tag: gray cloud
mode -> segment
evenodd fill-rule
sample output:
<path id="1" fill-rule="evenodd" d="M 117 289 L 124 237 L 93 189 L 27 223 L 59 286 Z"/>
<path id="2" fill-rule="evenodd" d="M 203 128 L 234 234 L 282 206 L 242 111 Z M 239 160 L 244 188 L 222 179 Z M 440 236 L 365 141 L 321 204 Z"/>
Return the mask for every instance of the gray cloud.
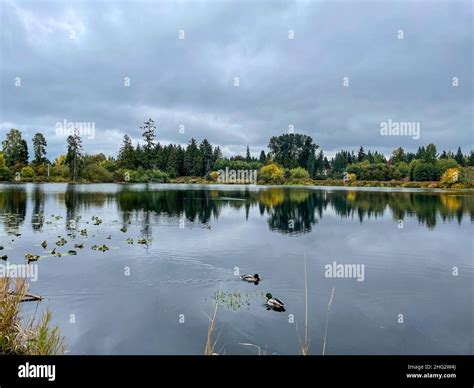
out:
<path id="1" fill-rule="evenodd" d="M 472 148 L 472 9 L 470 1 L 422 2 L 312 2 L 144 2 L 50 2 L 9 1 L 1 3 L 1 102 L 0 131 L 2 135 L 12 127 L 21 129 L 28 139 L 41 130 L 49 141 L 49 155 L 54 156 L 65 151 L 65 139 L 55 135 L 55 123 L 62 120 L 96 122 L 96 139 L 83 141 L 87 151 L 115 154 L 125 133 L 138 141 L 141 122 L 151 116 L 158 124 L 158 137 L 161 142 L 185 143 L 192 137 L 199 139 L 206 137 L 229 153 L 244 153 L 247 143 L 255 155 L 267 145 L 269 137 L 283 133 L 292 125 L 299 131 L 310 134 L 329 155 L 341 148 L 357 149 L 360 144 L 386 153 L 400 145 L 412 150 L 423 144 L 434 142 L 442 149 L 455 149 L 460 144 L 466 152 Z M 389 120 L 421 122 L 421 138 L 380 136 L 380 122 Z M 123 77 L 130 77 L 131 87 L 123 87 Z M 459 77 L 460 87 L 452 87 L 452 77 Z M 342 78 L 348 76 L 350 86 L 342 87 Z M 404 40 L 396 39 L 399 29 L 404 30 Z M 185 30 L 185 40 L 178 39 L 178 30 Z M 21 77 L 22 87 L 14 86 L 15 77 Z M 233 87 L 234 76 L 240 78 L 240 87 Z M 185 135 L 178 132 L 179 124 L 185 125 Z M 288 39 L 288 30 L 294 30 L 295 39 Z"/>

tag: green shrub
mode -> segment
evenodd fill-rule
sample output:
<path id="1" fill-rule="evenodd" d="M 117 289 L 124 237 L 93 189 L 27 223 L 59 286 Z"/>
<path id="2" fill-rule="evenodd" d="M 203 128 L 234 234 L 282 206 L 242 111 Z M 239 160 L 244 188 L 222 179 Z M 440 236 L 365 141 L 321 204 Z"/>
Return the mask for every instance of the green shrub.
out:
<path id="1" fill-rule="evenodd" d="M 413 180 L 416 181 L 432 181 L 437 179 L 438 175 L 438 171 L 435 165 L 431 163 L 425 163 L 421 162 L 421 163 L 416 164 L 413 170 Z"/>
<path id="2" fill-rule="evenodd" d="M 168 182 L 169 178 L 168 174 L 158 169 L 154 169 L 147 172 L 148 173 L 149 181 L 152 182 L 156 182 L 163 183 Z"/>
<path id="3" fill-rule="evenodd" d="M 299 179 L 306 179 L 310 177 L 310 176 L 307 170 L 301 167 L 297 167 L 290 170 L 290 175 L 292 178 Z"/>
<path id="4" fill-rule="evenodd" d="M 28 166 L 21 168 L 21 177 L 24 178 L 33 178 L 35 175 L 35 173 L 32 167 Z"/>
<path id="5" fill-rule="evenodd" d="M 113 177 L 111 173 L 103 167 L 96 164 L 90 164 L 85 166 L 81 173 L 81 177 L 86 180 L 90 182 L 113 182 Z"/>
<path id="6" fill-rule="evenodd" d="M 47 176 L 48 174 L 48 168 L 46 164 L 39 164 L 34 166 L 35 175 L 38 176 Z"/>

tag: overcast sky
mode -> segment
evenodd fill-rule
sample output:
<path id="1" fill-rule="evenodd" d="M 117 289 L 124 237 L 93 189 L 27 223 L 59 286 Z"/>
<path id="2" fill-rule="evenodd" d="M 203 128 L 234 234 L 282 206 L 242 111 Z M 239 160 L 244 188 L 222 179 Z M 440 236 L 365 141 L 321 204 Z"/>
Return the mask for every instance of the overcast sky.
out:
<path id="1" fill-rule="evenodd" d="M 473 146 L 473 14 L 471 1 L 296 1 L 219 1 L 166 2 L 104 1 L 52 2 L 2 0 L 0 36 L 1 55 L 0 138 L 11 128 L 19 128 L 29 142 L 35 132 L 43 132 L 48 140 L 48 156 L 53 157 L 65 152 L 65 137 L 55 134 L 56 122 L 94 122 L 96 131 L 94 139 L 84 139 L 84 150 L 90 153 L 116 154 L 125 132 L 138 142 L 142 122 L 151 116 L 157 124 L 157 139 L 163 143 L 186 143 L 192 137 L 220 145 L 227 154 L 244 152 L 247 144 L 254 155 L 265 149 L 271 136 L 287 132 L 290 124 L 298 132 L 309 134 L 329 156 L 339 149 L 357 149 L 360 145 L 387 153 L 399 145 L 411 150 L 433 141 L 441 149 L 455 150 L 460 144 L 466 154 Z M 380 124 L 389 120 L 400 122 L 420 122 L 421 137 L 380 136 Z M 130 77 L 130 86 L 124 86 L 124 77 Z M 460 86 L 453 86 L 453 77 L 457 77 Z M 343 86 L 343 77 L 348 77 L 349 85 Z M 184 31 L 184 39 L 180 39 L 180 30 Z M 239 76 L 239 87 L 233 84 Z M 184 134 L 178 130 L 184 124 Z"/>

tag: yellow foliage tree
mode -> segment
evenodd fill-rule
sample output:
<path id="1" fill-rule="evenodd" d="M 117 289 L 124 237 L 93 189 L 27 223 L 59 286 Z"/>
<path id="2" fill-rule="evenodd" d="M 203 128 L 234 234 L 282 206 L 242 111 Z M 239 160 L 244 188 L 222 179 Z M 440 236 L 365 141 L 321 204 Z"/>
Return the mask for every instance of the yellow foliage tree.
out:
<path id="1" fill-rule="evenodd" d="M 459 174 L 460 172 L 458 168 L 454 167 L 455 168 L 450 168 L 444 172 L 440 180 L 440 186 L 445 187 L 449 187 L 454 184 L 458 182 L 459 178 Z"/>
<path id="2" fill-rule="evenodd" d="M 284 169 L 274 163 L 270 163 L 270 164 L 264 166 L 260 168 L 259 172 L 258 170 L 259 179 L 262 178 L 262 180 L 266 182 L 279 183 L 283 183 L 284 179 Z"/>
<path id="3" fill-rule="evenodd" d="M 66 157 L 67 156 L 62 154 L 58 156 L 55 160 L 55 162 L 56 166 L 60 166 L 65 164 Z"/>

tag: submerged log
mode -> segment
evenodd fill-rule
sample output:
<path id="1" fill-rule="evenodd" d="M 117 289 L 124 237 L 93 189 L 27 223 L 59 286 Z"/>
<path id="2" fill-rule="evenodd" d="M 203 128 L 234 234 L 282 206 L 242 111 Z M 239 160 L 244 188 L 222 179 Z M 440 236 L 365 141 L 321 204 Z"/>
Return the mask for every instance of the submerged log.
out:
<path id="1" fill-rule="evenodd" d="M 20 302 L 41 301 L 44 298 L 41 296 L 29 293 L 24 293 L 24 294 L 21 298 Z M 10 291 L 9 294 L 14 296 L 18 296 L 18 293 L 14 291 Z"/>
<path id="2" fill-rule="evenodd" d="M 22 297 L 21 302 L 38 301 L 40 301 L 44 298 L 41 296 L 29 293 L 27 293 Z"/>

